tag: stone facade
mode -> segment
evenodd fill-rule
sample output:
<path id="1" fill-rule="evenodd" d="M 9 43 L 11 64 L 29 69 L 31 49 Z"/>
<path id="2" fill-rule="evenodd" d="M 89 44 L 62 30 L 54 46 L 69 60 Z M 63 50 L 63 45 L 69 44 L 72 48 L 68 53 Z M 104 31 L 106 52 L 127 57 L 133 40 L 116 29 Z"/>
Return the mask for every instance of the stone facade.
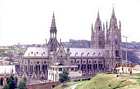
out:
<path id="1" fill-rule="evenodd" d="M 48 68 L 51 64 L 52 65 L 57 62 L 64 65 L 74 65 L 78 66 L 78 70 L 81 70 L 84 77 L 85 76 L 90 76 L 98 72 L 103 72 L 112 71 L 121 60 L 121 47 L 120 49 L 121 41 L 121 24 L 119 21 L 119 27 L 117 23 L 117 18 L 116 18 L 114 9 L 113 9 L 111 18 L 110 19 L 110 24 L 106 23 L 106 29 L 103 23 L 103 26 L 102 23 L 100 19 L 99 12 L 98 13 L 94 28 L 94 30 L 93 31 L 93 26 L 92 24 L 91 43 L 91 48 L 64 48 L 64 47 L 61 41 L 59 43 L 57 40 L 57 31 L 54 14 L 53 13 L 52 23 L 50 29 L 50 38 L 46 46 L 47 47 L 32 47 L 28 48 L 24 55 L 23 60 L 21 60 L 20 64 L 21 74 L 26 74 L 29 78 L 38 79 L 47 79 L 48 72 Z"/>

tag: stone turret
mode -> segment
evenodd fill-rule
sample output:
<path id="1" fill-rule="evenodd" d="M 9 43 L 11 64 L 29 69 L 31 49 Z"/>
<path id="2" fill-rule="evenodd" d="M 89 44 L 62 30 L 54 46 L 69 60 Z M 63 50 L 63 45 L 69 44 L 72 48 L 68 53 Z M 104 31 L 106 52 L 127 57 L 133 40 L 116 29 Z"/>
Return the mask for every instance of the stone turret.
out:
<path id="1" fill-rule="evenodd" d="M 100 18 L 99 12 L 98 12 L 96 20 L 94 27 L 94 32 L 93 30 L 93 26 L 91 30 L 92 30 L 91 41 L 91 48 L 99 49 L 103 49 L 105 46 L 105 33 L 103 28 L 102 30 L 102 24 Z"/>
<path id="2" fill-rule="evenodd" d="M 56 27 L 55 16 L 53 12 L 51 27 L 50 28 L 50 38 L 47 46 L 48 46 L 49 53 L 50 52 L 54 51 L 53 52 L 57 50 L 58 45 L 57 36 L 57 28 Z"/>
<path id="3" fill-rule="evenodd" d="M 109 52 L 110 53 L 106 55 L 109 55 L 110 59 L 110 63 L 109 64 L 113 66 L 109 66 L 113 68 L 114 68 L 117 62 L 118 63 L 120 61 L 121 57 L 121 47 L 120 49 L 121 45 L 121 29 L 120 31 L 121 26 L 121 24 L 118 28 L 117 19 L 115 15 L 115 11 L 113 7 L 112 12 L 112 14 L 110 20 L 109 28 L 107 29 L 106 36 L 106 48 Z"/>

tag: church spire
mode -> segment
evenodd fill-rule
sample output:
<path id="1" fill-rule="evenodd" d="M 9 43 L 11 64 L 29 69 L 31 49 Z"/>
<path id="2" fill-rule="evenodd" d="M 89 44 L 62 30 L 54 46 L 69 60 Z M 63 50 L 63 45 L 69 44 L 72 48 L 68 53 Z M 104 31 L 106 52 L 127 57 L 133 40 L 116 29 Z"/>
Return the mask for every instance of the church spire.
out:
<path id="1" fill-rule="evenodd" d="M 51 27 L 50 28 L 50 38 L 48 42 L 48 47 L 49 51 L 56 51 L 57 47 L 58 47 L 57 34 L 57 30 L 55 20 L 55 16 L 53 12 Z"/>
<path id="2" fill-rule="evenodd" d="M 104 48 L 105 43 L 104 45 L 105 41 L 104 32 L 102 28 L 102 24 L 99 13 L 99 11 L 98 9 L 97 16 L 94 27 L 94 32 L 91 27 L 91 31 L 93 32 L 91 35 L 91 47 L 96 49 L 100 48 L 98 49 L 103 48 Z"/>
<path id="3" fill-rule="evenodd" d="M 50 31 L 50 33 L 57 33 L 56 25 L 54 12 L 53 11 L 52 21 Z"/>
<path id="4" fill-rule="evenodd" d="M 115 13 L 115 11 L 113 7 L 112 10 L 112 14 L 111 18 L 116 18 Z"/>
<path id="5" fill-rule="evenodd" d="M 95 32 L 93 30 L 93 24 L 91 24 L 91 33 Z"/>
<path id="6" fill-rule="evenodd" d="M 99 31 L 102 30 L 102 25 L 99 13 L 99 9 L 97 15 L 97 16 L 95 24 L 95 29 L 94 27 L 95 31 Z"/>
<path id="7" fill-rule="evenodd" d="M 100 18 L 99 9 L 97 13 L 97 17 L 96 21 L 100 21 Z"/>
<path id="8" fill-rule="evenodd" d="M 117 24 L 117 19 L 115 15 L 115 11 L 113 7 L 112 10 L 112 14 L 110 20 L 110 26 L 109 27 L 111 31 L 111 27 L 113 29 L 118 27 Z"/>
<path id="9" fill-rule="evenodd" d="M 105 26 L 103 22 L 103 31 L 105 31 Z"/>

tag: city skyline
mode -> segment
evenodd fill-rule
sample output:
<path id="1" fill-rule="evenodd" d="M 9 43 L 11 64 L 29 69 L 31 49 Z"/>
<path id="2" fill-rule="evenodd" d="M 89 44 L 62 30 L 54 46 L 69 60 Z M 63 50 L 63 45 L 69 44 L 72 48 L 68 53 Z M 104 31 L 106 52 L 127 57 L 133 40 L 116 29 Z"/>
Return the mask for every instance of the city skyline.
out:
<path id="1" fill-rule="evenodd" d="M 122 24 L 122 34 L 128 36 L 128 41 L 136 41 L 140 42 L 139 30 L 137 29 L 140 29 L 139 24 L 140 16 L 139 18 L 140 13 L 138 11 L 139 7 L 140 8 L 139 4 L 140 2 L 137 0 L 129 0 L 126 4 L 126 0 L 120 1 L 122 0 L 108 0 L 104 1 L 98 0 L 100 1 L 88 0 L 76 0 L 78 1 L 70 0 L 69 1 L 61 0 L 60 1 L 54 0 L 48 1 L 44 0 L 40 1 L 34 0 L 26 0 L 22 1 L 16 0 L 9 1 L 11 0 L 0 0 L 0 11 L 2 12 L 0 15 L 0 41 L 1 39 L 0 45 L 10 45 L 19 43 L 24 44 L 45 43 L 45 39 L 49 40 L 49 32 L 51 24 L 51 20 L 53 12 L 55 13 L 56 22 L 58 33 L 58 41 L 61 37 L 62 41 L 67 41 L 70 39 L 82 40 L 82 39 L 86 40 L 90 40 L 91 36 L 91 24 L 95 25 L 95 21 L 97 17 L 97 13 L 99 10 L 101 20 L 105 23 L 110 20 L 113 6 L 115 9 L 115 13 L 118 21 L 120 20 Z M 124 39 L 123 37 L 123 41 L 125 41 Z"/>

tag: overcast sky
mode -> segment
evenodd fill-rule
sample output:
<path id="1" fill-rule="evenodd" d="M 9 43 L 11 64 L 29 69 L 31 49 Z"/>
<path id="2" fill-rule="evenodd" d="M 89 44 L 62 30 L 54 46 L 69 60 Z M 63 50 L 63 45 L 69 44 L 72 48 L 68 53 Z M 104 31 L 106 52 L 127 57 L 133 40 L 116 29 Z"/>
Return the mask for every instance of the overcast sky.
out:
<path id="1" fill-rule="evenodd" d="M 109 21 L 111 16 L 113 6 L 115 8 L 115 12 L 117 19 L 121 21 L 122 25 L 122 35 L 124 35 L 128 36 L 128 41 L 139 41 L 140 43 L 140 0 L 0 0 L 0 45 L 8 45 L 20 43 L 28 44 L 35 43 L 41 43 L 41 44 L 45 43 L 45 39 L 49 40 L 49 33 L 53 11 L 55 12 L 56 22 L 58 33 L 58 41 L 61 37 L 62 41 L 67 41 L 70 39 L 81 39 L 90 40 L 91 32 L 91 26 L 92 22 L 94 24 L 96 19 L 98 10 L 99 10 L 101 19 L 103 23 L 104 22 Z"/>

